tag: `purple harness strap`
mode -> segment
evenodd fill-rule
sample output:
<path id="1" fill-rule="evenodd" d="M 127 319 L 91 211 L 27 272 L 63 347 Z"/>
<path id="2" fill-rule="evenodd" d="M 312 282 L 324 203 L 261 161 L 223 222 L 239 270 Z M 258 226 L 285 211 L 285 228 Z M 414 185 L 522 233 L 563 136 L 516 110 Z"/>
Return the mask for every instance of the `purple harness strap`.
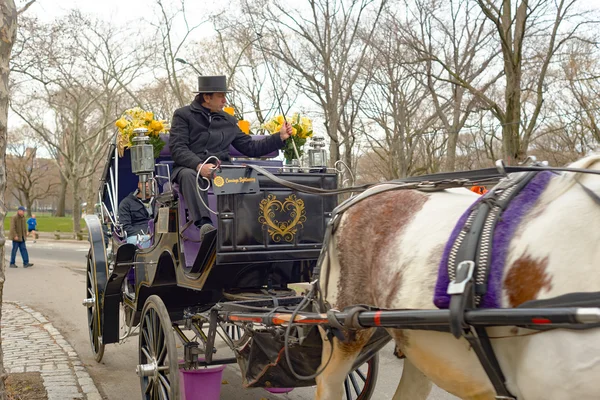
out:
<path id="1" fill-rule="evenodd" d="M 503 273 L 510 242 L 515 232 L 522 220 L 532 208 L 547 186 L 554 173 L 546 171 L 537 174 L 509 204 L 496 225 L 492 242 L 492 250 L 487 284 L 488 286 L 486 294 L 482 296 L 480 308 L 501 308 L 501 294 Z M 434 304 L 441 309 L 448 309 L 450 302 L 450 297 L 447 293 L 449 283 L 448 264 L 449 257 L 452 247 L 474 207 L 482 199 L 478 199 L 459 219 L 453 230 L 447 243 L 439 266 L 434 295 Z"/>

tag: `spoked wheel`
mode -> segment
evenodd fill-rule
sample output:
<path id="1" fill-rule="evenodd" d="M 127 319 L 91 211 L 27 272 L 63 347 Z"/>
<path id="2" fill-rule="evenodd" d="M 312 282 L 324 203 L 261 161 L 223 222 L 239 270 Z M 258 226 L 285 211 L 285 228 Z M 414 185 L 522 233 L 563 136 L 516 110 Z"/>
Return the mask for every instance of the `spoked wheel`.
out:
<path id="1" fill-rule="evenodd" d="M 101 362 L 104 352 L 105 345 L 102 343 L 101 316 L 100 300 L 98 294 L 98 286 L 95 274 L 94 265 L 91 252 L 90 251 L 87 258 L 86 289 L 86 297 L 83 302 L 87 309 L 88 328 L 89 332 L 92 351 L 97 362 Z"/>
<path id="2" fill-rule="evenodd" d="M 377 352 L 373 357 L 353 371 L 349 373 L 344 383 L 344 400 L 365 400 L 370 399 L 374 392 L 378 373 L 378 365 L 379 357 Z"/>
<path id="3" fill-rule="evenodd" d="M 139 364 L 137 368 L 137 373 L 140 378 L 142 398 L 149 400 L 179 400 L 179 372 L 177 353 L 171 320 L 164 304 L 160 297 L 153 295 L 148 298 L 142 311 L 139 339 Z"/>

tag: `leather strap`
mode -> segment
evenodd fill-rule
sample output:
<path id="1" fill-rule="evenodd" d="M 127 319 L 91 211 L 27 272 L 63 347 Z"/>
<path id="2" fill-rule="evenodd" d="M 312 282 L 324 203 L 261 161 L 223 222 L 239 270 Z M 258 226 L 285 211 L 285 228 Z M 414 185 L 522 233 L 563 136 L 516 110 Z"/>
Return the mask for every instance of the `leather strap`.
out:
<path id="1" fill-rule="evenodd" d="M 483 183 L 496 182 L 510 173 L 539 171 L 570 172 L 592 174 L 600 175 L 600 171 L 580 168 L 565 168 L 541 166 L 505 166 L 500 160 L 495 168 L 490 168 L 471 171 L 464 171 L 432 174 L 401 179 L 385 182 L 387 184 L 395 184 L 402 185 L 410 183 L 421 183 L 422 186 L 414 188 L 427 189 L 429 182 L 432 188 L 440 189 Z M 379 184 L 368 184 L 333 190 L 329 190 L 312 187 L 288 181 L 273 174 L 261 166 L 247 164 L 246 166 L 255 170 L 275 182 L 283 186 L 302 192 L 327 196 L 328 195 L 335 195 L 352 192 L 360 192 Z"/>

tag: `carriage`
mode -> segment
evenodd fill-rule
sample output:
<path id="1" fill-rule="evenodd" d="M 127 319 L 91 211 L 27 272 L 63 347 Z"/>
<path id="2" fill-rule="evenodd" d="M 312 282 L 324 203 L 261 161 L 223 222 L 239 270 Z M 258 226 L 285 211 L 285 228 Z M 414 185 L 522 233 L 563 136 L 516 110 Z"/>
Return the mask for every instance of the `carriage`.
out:
<path id="1" fill-rule="evenodd" d="M 286 167 L 272 153 L 259 159 L 246 159 L 231 146 L 232 165 L 223 165 L 217 173 L 210 188 L 208 198 L 215 229 L 200 240 L 199 229 L 188 220 L 186 201 L 170 177 L 173 162 L 167 144 L 157 159 L 153 159 L 151 146 L 139 143 L 120 156 L 115 145 L 111 147 L 100 184 L 97 212 L 85 218 L 89 232 L 90 248 L 87 259 L 86 297 L 83 302 L 87 309 L 89 334 L 93 353 L 98 363 L 103 358 L 105 346 L 139 334 L 139 362 L 137 369 L 144 398 L 180 398 L 179 369 L 192 370 L 205 366 L 238 363 L 242 369 L 245 387 L 266 387 L 275 392 L 299 386 L 314 385 L 314 379 L 297 380 L 288 369 L 285 355 L 277 363 L 272 360 L 283 348 L 284 328 L 266 326 L 249 321 L 227 322 L 218 315 L 226 310 L 291 309 L 303 300 L 287 285 L 310 282 L 329 218 L 337 202 L 336 198 L 298 192 L 282 186 L 257 173 L 248 166 L 259 166 L 288 181 L 324 190 L 336 188 L 339 172 L 317 165 L 305 169 Z M 118 207 L 121 200 L 136 188 L 139 180 L 149 182 L 154 200 L 154 215 L 148 225 L 149 245 L 126 243 L 126 234 L 119 222 Z M 291 344 L 291 356 L 296 369 L 305 375 L 313 375 L 320 359 L 320 340 L 315 329 L 295 329 L 286 340 Z M 346 385 L 348 399 L 367 399 L 373 390 L 377 374 L 376 348 L 372 348 L 357 364 Z M 215 341 L 218 336 L 233 350 L 235 357 L 219 357 Z M 383 337 L 376 345 L 380 347 L 390 339 Z M 181 342 L 182 353 L 178 354 L 176 341 Z"/>
<path id="2" fill-rule="evenodd" d="M 323 353 L 323 338 L 317 327 L 322 328 L 328 338 L 344 340 L 356 330 L 372 328 L 376 331 L 354 362 L 343 387 L 347 399 L 369 399 L 373 393 L 377 375 L 377 353 L 391 338 L 383 328 L 450 332 L 457 338 L 466 338 L 493 385 L 499 398 L 514 399 L 507 390 L 502 372 L 485 331 L 485 327 L 514 326 L 535 330 L 597 328 L 600 324 L 598 293 L 583 293 L 527 303 L 515 309 L 476 309 L 475 299 L 485 287 L 485 280 L 480 280 L 473 262 L 456 260 L 452 275 L 444 288 L 451 300 L 446 310 L 385 310 L 356 306 L 340 311 L 319 309 L 319 294 L 314 283 L 319 276 L 319 258 L 326 254 L 327 241 L 341 214 L 362 199 L 360 194 L 337 205 L 338 173 L 321 166 L 294 170 L 271 158 L 247 159 L 232 152 L 233 165 L 221 167 L 209 189 L 209 208 L 214 209 L 213 222 L 217 227 L 200 242 L 197 228 L 187 220 L 186 204 L 177 187 L 170 182 L 171 157 L 165 149 L 158 159 L 140 157 L 142 151 L 135 146 L 120 158 L 113 146 L 100 185 L 98 214 L 86 217 L 90 240 L 85 301 L 92 350 L 97 361 L 102 360 L 105 345 L 118 342 L 137 332 L 139 336 L 139 362 L 137 369 L 144 398 L 178 398 L 180 391 L 179 370 L 193 371 L 206 366 L 238 363 L 245 387 L 262 387 L 273 392 L 314 385 Z M 393 182 L 382 190 L 409 189 L 432 191 L 481 183 L 501 182 L 479 206 L 485 209 L 471 226 L 471 233 L 485 228 L 488 215 L 494 215 L 494 207 L 505 202 L 539 172 L 551 169 L 540 163 L 525 167 L 506 167 L 500 162 L 495 169 L 432 175 Z M 120 199 L 135 187 L 138 179 L 150 180 L 156 202 L 155 215 L 148 228 L 151 239 L 149 247 L 126 243 L 116 212 Z M 216 345 L 217 336 L 233 351 L 234 357 L 220 357 Z M 308 294 L 298 296 L 289 286 L 299 282 L 310 288 Z M 461 244 L 470 252 L 480 252 L 481 242 Z M 519 172 L 519 179 L 508 177 L 507 172 Z M 182 342 L 179 351 L 175 340 Z"/>

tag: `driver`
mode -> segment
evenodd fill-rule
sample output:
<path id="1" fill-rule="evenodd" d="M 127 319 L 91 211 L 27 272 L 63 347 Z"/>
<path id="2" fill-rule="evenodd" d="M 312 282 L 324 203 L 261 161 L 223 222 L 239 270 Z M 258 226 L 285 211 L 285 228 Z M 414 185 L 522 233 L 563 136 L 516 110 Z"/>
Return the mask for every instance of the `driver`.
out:
<path id="1" fill-rule="evenodd" d="M 174 112 L 170 132 L 169 148 L 174 162 L 173 179 L 178 184 L 188 206 L 190 217 L 195 225 L 200 228 L 200 240 L 209 232 L 215 229 L 212 224 L 209 211 L 206 206 L 208 202 L 207 192 L 200 191 L 204 205 L 198 196 L 196 176 L 199 170 L 202 177 L 209 178 L 216 167 L 213 163 L 202 164 L 211 156 L 215 156 L 224 164 L 230 163 L 228 146 L 232 145 L 241 153 L 250 157 L 259 157 L 282 148 L 286 139 L 292 134 L 292 126 L 286 122 L 278 133 L 261 140 L 254 140 L 239 129 L 236 118 L 223 112 L 228 91 L 225 76 L 199 76 L 198 81 L 198 90 L 195 98 L 190 105 L 178 109 Z"/>

